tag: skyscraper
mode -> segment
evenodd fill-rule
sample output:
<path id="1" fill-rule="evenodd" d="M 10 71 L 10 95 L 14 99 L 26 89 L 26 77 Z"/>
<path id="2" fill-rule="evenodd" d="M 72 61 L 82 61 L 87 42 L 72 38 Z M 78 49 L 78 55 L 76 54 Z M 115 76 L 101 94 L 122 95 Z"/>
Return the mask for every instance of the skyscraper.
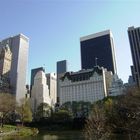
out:
<path id="1" fill-rule="evenodd" d="M 34 78 L 38 71 L 42 71 L 45 72 L 45 69 L 43 67 L 39 67 L 39 68 L 32 69 L 31 71 L 31 75 L 30 88 L 30 97 L 31 95 L 32 86 L 34 85 Z"/>
<path id="2" fill-rule="evenodd" d="M 81 52 L 81 68 L 84 69 L 88 69 L 92 68 L 97 65 L 98 65 L 105 68 L 109 71 L 112 71 L 114 75 L 117 72 L 115 56 L 114 44 L 113 40 L 113 36 L 110 30 L 105 30 L 107 31 L 104 31 L 97 33 L 86 36 L 80 38 Z"/>
<path id="3" fill-rule="evenodd" d="M 58 61 L 57 64 L 57 71 L 56 69 L 57 73 L 57 102 L 59 102 L 60 88 L 60 78 L 65 74 L 63 73 L 67 72 L 67 60 L 61 60 L 63 61 Z"/>
<path id="4" fill-rule="evenodd" d="M 132 26 L 133 27 L 129 27 L 128 30 L 128 34 L 129 40 L 131 51 L 133 63 L 133 66 L 131 66 L 131 69 L 134 82 L 139 86 L 140 86 L 140 27 L 135 28 Z"/>
<path id="5" fill-rule="evenodd" d="M 63 61 L 58 61 L 57 64 L 57 74 L 59 74 L 63 73 L 67 71 L 67 60 L 61 60 Z"/>
<path id="6" fill-rule="evenodd" d="M 26 74 L 28 58 L 28 57 L 29 39 L 24 35 L 22 34 L 17 35 L 3 40 L 0 42 L 0 48 L 4 47 L 5 46 L 9 46 L 10 50 L 12 53 L 12 58 L 9 75 L 10 82 L 10 86 L 11 84 L 13 94 L 17 95 L 16 96 L 16 100 L 19 101 L 20 101 L 20 99 L 25 97 L 26 89 Z"/>

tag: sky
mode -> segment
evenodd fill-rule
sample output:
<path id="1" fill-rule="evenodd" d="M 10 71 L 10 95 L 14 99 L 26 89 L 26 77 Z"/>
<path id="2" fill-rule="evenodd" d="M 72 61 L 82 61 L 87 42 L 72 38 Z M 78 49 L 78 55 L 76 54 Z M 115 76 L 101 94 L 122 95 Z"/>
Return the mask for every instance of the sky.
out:
<path id="1" fill-rule="evenodd" d="M 12 36 L 22 33 L 27 36 L 30 40 L 28 64 L 28 69 L 27 82 L 29 85 L 30 79 L 30 73 L 31 69 L 43 66 L 47 73 L 56 71 L 56 62 L 64 59 L 68 60 L 68 67 L 69 71 L 77 71 L 81 69 L 80 54 L 80 37 L 88 35 L 109 29 L 112 31 L 114 38 L 116 57 L 118 76 L 125 82 L 127 83 L 128 77 L 131 73 L 130 69 L 130 65 L 132 65 L 132 61 L 129 43 L 127 32 L 128 27 L 132 26 L 139 27 L 140 25 L 140 0 L 0 0 L 0 40 Z"/>

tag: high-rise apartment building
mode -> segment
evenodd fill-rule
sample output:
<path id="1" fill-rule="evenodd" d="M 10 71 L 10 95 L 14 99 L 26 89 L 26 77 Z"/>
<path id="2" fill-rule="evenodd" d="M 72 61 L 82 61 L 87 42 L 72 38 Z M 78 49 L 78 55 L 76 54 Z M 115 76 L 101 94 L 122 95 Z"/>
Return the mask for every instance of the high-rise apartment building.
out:
<path id="1" fill-rule="evenodd" d="M 12 37 L 10 37 L 1 41 L 0 42 L 0 48 L 4 47 L 5 46 L 9 46 L 10 50 L 12 53 L 12 58 L 10 70 L 9 75 L 10 83 L 11 88 L 12 86 L 12 91 L 16 96 L 16 100 L 19 101 L 20 101 L 20 99 L 25 97 L 26 89 L 26 74 L 28 58 L 28 57 L 29 39 L 24 35 L 22 34 L 17 35 Z"/>
<path id="2" fill-rule="evenodd" d="M 136 27 L 129 27 L 128 30 L 128 34 L 129 40 L 131 51 L 133 63 L 133 66 L 131 66 L 131 69 L 134 82 L 139 86 L 140 86 L 140 27 L 134 28 Z"/>
<path id="3" fill-rule="evenodd" d="M 93 68 L 93 67 L 98 65 L 105 68 L 109 71 L 113 71 L 112 72 L 114 75 L 117 71 L 116 65 L 115 54 L 114 45 L 113 36 L 110 30 L 105 30 L 107 31 L 104 31 L 90 35 L 86 36 L 80 38 L 81 52 L 81 68 L 84 69 L 88 69 Z"/>

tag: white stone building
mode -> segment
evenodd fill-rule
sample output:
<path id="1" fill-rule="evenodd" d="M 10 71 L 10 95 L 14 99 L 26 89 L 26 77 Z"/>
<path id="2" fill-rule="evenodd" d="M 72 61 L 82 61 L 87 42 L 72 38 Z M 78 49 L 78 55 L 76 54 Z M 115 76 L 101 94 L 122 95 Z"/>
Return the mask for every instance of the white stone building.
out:
<path id="1" fill-rule="evenodd" d="M 108 96 L 115 96 L 122 95 L 124 90 L 123 81 L 121 79 L 120 80 L 116 74 L 111 76 L 113 77 L 112 78 L 110 86 L 108 89 Z"/>
<path id="2" fill-rule="evenodd" d="M 46 83 L 47 79 L 46 78 L 45 72 L 43 71 L 38 71 L 34 78 L 34 83 L 32 87 L 32 91 L 31 95 L 32 94 L 31 98 L 32 110 L 34 113 L 37 111 L 37 107 L 42 103 L 46 103 L 51 106 L 51 98 L 50 98 L 48 85 Z"/>
<path id="3" fill-rule="evenodd" d="M 66 102 L 79 101 L 91 102 L 92 103 L 96 101 L 100 100 L 107 96 L 107 85 L 106 81 L 107 75 L 111 75 L 111 73 L 110 72 L 106 72 L 108 71 L 102 67 L 101 68 L 97 66 L 93 68 L 95 69 L 80 70 L 82 71 L 74 72 L 66 72 L 64 76 L 61 78 L 60 85 L 60 105 L 61 105 Z"/>

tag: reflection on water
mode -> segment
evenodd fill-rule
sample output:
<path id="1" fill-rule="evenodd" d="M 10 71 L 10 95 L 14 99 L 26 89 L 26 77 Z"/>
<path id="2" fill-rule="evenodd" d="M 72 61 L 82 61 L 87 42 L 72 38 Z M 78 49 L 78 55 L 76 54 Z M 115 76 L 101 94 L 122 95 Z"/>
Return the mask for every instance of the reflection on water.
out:
<path id="1" fill-rule="evenodd" d="M 54 135 L 45 135 L 41 138 L 43 138 L 43 140 L 58 140 L 60 138 L 58 136 Z"/>
<path id="2" fill-rule="evenodd" d="M 78 131 L 65 131 L 53 132 L 49 132 L 43 131 L 45 132 L 41 132 L 39 135 L 32 137 L 18 137 L 8 138 L 4 138 L 0 137 L 0 140 L 85 140 L 84 135 L 82 132 Z M 115 135 L 111 137 L 110 140 L 129 140 L 129 137 L 127 136 L 122 136 L 116 135 L 115 137 Z"/>
<path id="3" fill-rule="evenodd" d="M 46 134 L 42 137 L 44 138 L 40 140 L 84 140 L 84 136 L 82 132 L 74 131 L 63 131 L 61 132 L 54 132 L 46 135 Z"/>
<path id="4" fill-rule="evenodd" d="M 59 132 L 43 132 L 37 136 L 31 137 L 20 137 L 4 138 L 0 137 L 0 140 L 85 140 L 84 137 L 83 133 L 82 132 L 74 131 L 61 131 Z"/>

